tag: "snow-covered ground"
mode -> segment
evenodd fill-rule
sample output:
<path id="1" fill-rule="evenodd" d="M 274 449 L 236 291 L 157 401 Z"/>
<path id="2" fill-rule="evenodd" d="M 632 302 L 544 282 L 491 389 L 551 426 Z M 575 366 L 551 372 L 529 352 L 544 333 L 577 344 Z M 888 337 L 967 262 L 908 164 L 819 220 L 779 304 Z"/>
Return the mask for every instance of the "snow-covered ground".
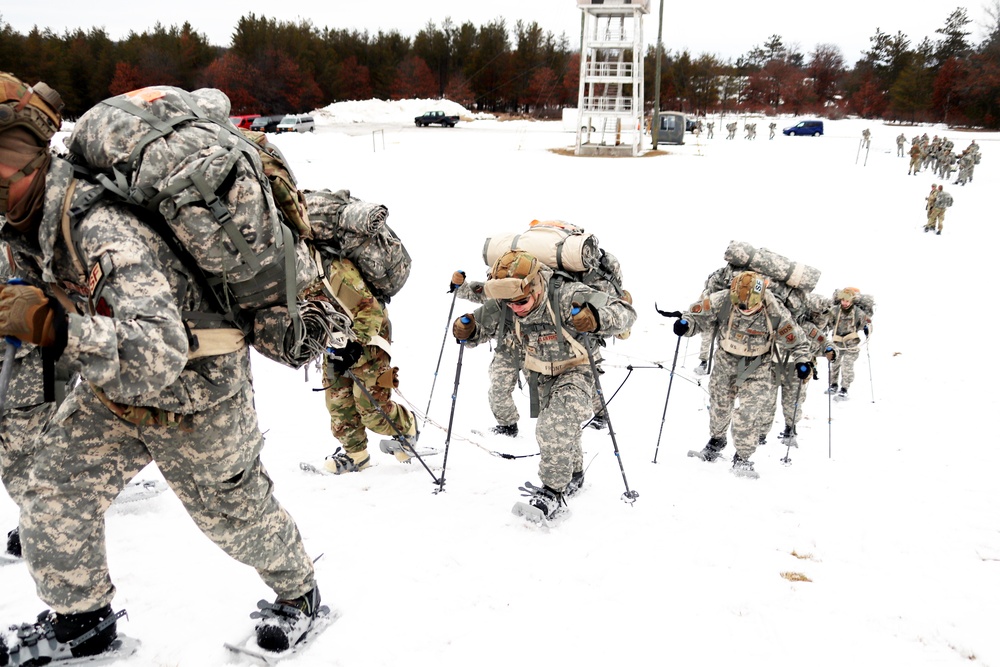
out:
<path id="1" fill-rule="evenodd" d="M 386 102 L 317 110 L 315 134 L 275 136 L 304 188 L 349 188 L 356 197 L 385 204 L 414 261 L 409 283 L 390 305 L 403 398 L 421 413 L 431 403 L 420 444 L 443 448 L 453 412 L 445 491 L 439 495 L 427 471 L 378 453 L 377 435 L 371 439 L 376 468 L 343 477 L 303 474 L 300 461 L 319 462 L 334 449 L 316 370 L 293 372 L 255 356 L 256 401 L 268 444 L 263 455 L 280 499 L 297 520 L 316 564 L 324 602 L 341 610 L 342 618 L 290 665 L 315 666 L 703 665 L 820 666 L 867 665 L 1000 665 L 1000 496 L 996 482 L 1000 451 L 987 421 L 999 406 L 991 336 L 993 325 L 1000 134 L 906 127 L 905 133 L 947 134 L 961 150 L 975 137 L 984 155 L 970 186 L 945 185 L 955 198 L 941 237 L 920 232 L 932 175 L 906 176 L 908 158 L 895 157 L 898 127 L 860 120 L 827 121 L 824 138 L 767 138 L 767 118 L 758 118 L 758 139 L 727 141 L 718 118 L 715 139 L 667 148 L 668 154 L 633 159 L 577 158 L 552 152 L 574 145 L 560 122 L 474 120 L 452 128 L 413 128 L 412 116 L 447 105 L 430 101 L 385 110 Z M 630 339 L 608 346 L 603 381 L 621 456 L 617 461 L 608 432 L 585 431 L 586 485 L 566 522 L 546 532 L 510 515 L 521 482 L 537 479 L 537 457 L 509 460 L 490 453 L 537 453 L 525 392 L 519 396 L 521 436 L 514 440 L 476 435 L 494 424 L 486 399 L 489 348 L 466 350 L 457 374 L 458 346 L 450 337 L 448 279 L 455 268 L 483 277 L 482 241 L 495 232 L 520 231 L 533 219 L 564 219 L 591 230 L 621 261 L 640 316 Z M 851 285 L 877 297 L 873 336 L 859 359 L 851 401 L 831 404 L 821 392 L 827 373 L 811 385 L 791 466 L 781 465 L 780 415 L 768 441 L 754 456 L 759 481 L 736 479 L 725 462 L 706 464 L 685 455 L 707 441 L 707 380 L 696 377 L 697 339 L 683 339 L 666 414 L 664 407 L 677 338 L 654 308 L 681 309 L 693 302 L 733 239 L 760 245 L 822 270 L 820 294 Z M 108 552 L 118 593 L 114 606 L 130 613 L 118 628 L 144 643 L 129 665 L 193 666 L 241 663 L 221 646 L 250 628 L 254 603 L 272 596 L 253 571 L 232 561 L 202 536 L 169 491 L 153 500 L 116 507 L 108 514 Z M 0 623 L 27 621 L 43 608 L 24 565 L 0 567 Z M 16 507 L 1 496 L 0 528 L 14 526 Z M 872 151 L 857 158 L 861 131 L 872 129 Z M 638 501 L 626 505 L 621 465 Z M 453 317 L 474 308 L 459 300 Z M 958 347 L 978 338 L 985 347 Z"/>

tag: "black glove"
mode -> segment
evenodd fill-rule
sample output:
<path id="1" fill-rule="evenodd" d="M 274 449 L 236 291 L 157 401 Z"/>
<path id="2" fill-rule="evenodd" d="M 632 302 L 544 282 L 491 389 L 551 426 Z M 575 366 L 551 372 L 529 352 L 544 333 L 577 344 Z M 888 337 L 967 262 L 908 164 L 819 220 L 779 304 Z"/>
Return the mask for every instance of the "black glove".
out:
<path id="1" fill-rule="evenodd" d="M 363 346 L 355 341 L 350 341 L 341 349 L 332 349 L 328 350 L 329 359 L 333 371 L 339 374 L 343 374 L 351 368 L 361 358 L 363 351 Z"/>
<path id="2" fill-rule="evenodd" d="M 869 329 L 868 325 L 865 325 L 863 328 L 863 333 L 864 333 L 866 337 L 870 335 L 869 333 Z"/>
<path id="3" fill-rule="evenodd" d="M 796 365 L 796 371 L 797 377 L 801 380 L 805 380 L 809 379 L 812 374 L 813 370 L 813 364 L 810 362 L 801 362 Z"/>
<path id="4" fill-rule="evenodd" d="M 832 346 L 828 346 L 824 351 L 824 355 L 828 360 L 832 362 L 836 361 L 836 351 Z"/>
<path id="5" fill-rule="evenodd" d="M 466 274 L 464 271 L 459 270 L 454 272 L 450 284 L 449 293 L 452 293 L 465 282 Z"/>
<path id="6" fill-rule="evenodd" d="M 689 322 L 685 319 L 682 318 L 677 320 L 673 325 L 673 332 L 679 336 L 683 336 L 687 333 L 690 328 Z"/>

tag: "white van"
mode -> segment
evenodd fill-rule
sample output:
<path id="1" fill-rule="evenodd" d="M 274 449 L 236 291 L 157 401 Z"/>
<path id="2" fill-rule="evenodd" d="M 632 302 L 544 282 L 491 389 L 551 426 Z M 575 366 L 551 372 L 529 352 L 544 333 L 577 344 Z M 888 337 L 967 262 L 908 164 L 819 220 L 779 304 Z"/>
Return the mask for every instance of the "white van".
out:
<path id="1" fill-rule="evenodd" d="M 315 127 L 314 119 L 310 116 L 306 115 L 286 115 L 280 122 L 276 129 L 276 133 L 291 132 L 298 132 L 302 133 L 314 131 Z"/>

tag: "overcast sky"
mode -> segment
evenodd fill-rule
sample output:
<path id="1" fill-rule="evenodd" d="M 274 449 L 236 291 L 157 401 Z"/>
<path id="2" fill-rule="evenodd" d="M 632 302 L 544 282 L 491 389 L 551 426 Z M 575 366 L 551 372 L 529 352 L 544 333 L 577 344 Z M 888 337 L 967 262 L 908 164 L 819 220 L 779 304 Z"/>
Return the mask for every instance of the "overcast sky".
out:
<path id="1" fill-rule="evenodd" d="M 455 25 L 470 21 L 478 27 L 502 16 L 511 29 L 517 20 L 534 21 L 557 36 L 565 32 L 575 46 L 579 38 L 581 12 L 574 0 L 509 0 L 500 4 L 481 0 L 389 0 L 305 2 L 275 2 L 271 0 L 242 0 L 238 3 L 183 0 L 155 3 L 115 0 L 87 3 L 76 0 L 47 0 L 43 2 L 10 2 L 0 9 L 1 18 L 19 32 L 26 33 L 35 25 L 61 33 L 66 29 L 104 27 L 113 39 L 123 38 L 131 29 L 140 32 L 159 22 L 168 27 L 188 21 L 212 43 L 227 47 L 239 17 L 251 13 L 287 21 L 310 20 L 316 27 L 345 28 L 374 32 L 395 30 L 412 37 L 431 20 L 439 27 L 449 16 Z M 763 3 L 748 3 L 735 0 L 712 0 L 686 3 L 668 2 L 664 7 L 664 47 L 676 52 L 686 49 L 694 56 L 709 53 L 734 60 L 777 33 L 787 46 L 794 46 L 807 55 L 819 42 L 839 45 L 848 64 L 853 64 L 867 47 L 876 27 L 892 35 L 901 30 L 915 46 L 925 37 L 939 38 L 935 32 L 956 7 L 964 6 L 973 22 L 971 39 L 977 44 L 984 34 L 981 25 L 988 19 L 984 8 L 991 0 L 958 3 L 954 0 L 844 0 L 826 3 L 785 0 Z M 650 0 L 650 12 L 645 20 L 645 42 L 655 44 L 660 0 Z"/>

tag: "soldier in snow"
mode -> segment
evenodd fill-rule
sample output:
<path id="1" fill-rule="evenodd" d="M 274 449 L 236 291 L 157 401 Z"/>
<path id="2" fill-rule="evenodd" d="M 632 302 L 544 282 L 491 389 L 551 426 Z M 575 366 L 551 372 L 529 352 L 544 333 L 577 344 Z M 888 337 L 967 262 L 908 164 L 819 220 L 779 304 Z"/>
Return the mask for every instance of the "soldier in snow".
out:
<path id="1" fill-rule="evenodd" d="M 800 380 L 806 379 L 813 373 L 808 341 L 790 313 L 766 287 L 766 278 L 752 271 L 742 271 L 734 276 L 729 289 L 718 291 L 696 303 L 674 323 L 674 332 L 679 336 L 689 336 L 718 325 L 718 345 L 709 387 L 710 399 L 710 438 L 705 448 L 697 455 L 707 461 L 715 461 L 727 444 L 727 432 L 731 425 L 736 452 L 733 459 L 733 470 L 736 474 L 756 477 L 751 458 L 759 443 L 759 425 L 769 407 L 769 396 L 772 386 L 773 346 L 787 350 Z"/>
<path id="2" fill-rule="evenodd" d="M 837 291 L 834 296 L 835 302 L 829 314 L 831 336 L 830 340 L 837 353 L 831 369 L 830 384 L 827 393 L 835 395 L 838 400 L 848 399 L 848 390 L 854 379 L 854 365 L 860 353 L 860 332 L 869 335 L 872 313 L 856 302 L 860 292 L 857 288 L 849 287 Z"/>
<path id="3" fill-rule="evenodd" d="M 508 251 L 494 262 L 484 288 L 485 294 L 502 309 L 510 309 L 514 316 L 514 332 L 523 368 L 527 370 L 533 417 L 537 417 L 535 434 L 542 454 L 538 473 L 543 484 L 528 502 L 546 517 L 551 517 L 583 484 L 583 460 L 580 424 L 592 414 L 595 386 L 588 351 L 593 339 L 583 339 L 587 335 L 606 336 L 626 332 L 635 321 L 636 313 L 629 303 L 575 281 L 565 281 L 540 264 L 534 256 L 524 251 Z M 453 336 L 471 347 L 495 337 L 503 317 L 501 311 L 487 303 L 473 312 L 460 317 L 453 323 Z M 595 363 L 600 356 L 593 351 Z"/>
<path id="4" fill-rule="evenodd" d="M 108 569 L 104 527 L 105 511 L 126 482 L 153 460 L 202 532 L 233 558 L 254 568 L 281 602 L 272 610 L 262 610 L 256 640 L 262 649 L 280 651 L 293 644 L 310 628 L 320 600 L 313 567 L 293 518 L 278 504 L 259 456 L 263 443 L 255 412 L 247 346 L 237 329 L 228 334 L 195 277 L 160 238 L 130 209 L 107 198 L 92 200 L 100 186 L 73 179 L 73 165 L 49 152 L 48 143 L 61 124 L 59 95 L 43 83 L 30 87 L 9 74 L 0 74 L 0 99 L 12 113 L 0 117 L 0 214 L 6 216 L 0 236 L 12 248 L 20 269 L 47 290 L 30 285 L 4 285 L 0 291 L 0 333 L 43 348 L 43 355 L 77 368 L 86 381 L 75 386 L 36 443 L 27 490 L 22 499 L 20 526 L 24 552 L 40 598 L 52 609 L 19 633 L 12 647 L 0 642 L 0 664 L 25 651 L 42 651 L 40 658 L 58 660 L 104 653 L 116 637 L 116 615 L 110 608 L 116 591 Z M 276 312 L 262 314 L 253 325 L 260 343 L 284 340 L 291 324 Z M 62 235 L 62 211 L 91 202 Z M 64 288 L 89 297 L 85 313 L 63 297 Z M 217 335 L 198 328 L 207 320 L 219 323 Z M 119 142 L 125 138 L 107 133 L 93 140 Z M 191 342 L 201 333 L 202 347 Z"/>

